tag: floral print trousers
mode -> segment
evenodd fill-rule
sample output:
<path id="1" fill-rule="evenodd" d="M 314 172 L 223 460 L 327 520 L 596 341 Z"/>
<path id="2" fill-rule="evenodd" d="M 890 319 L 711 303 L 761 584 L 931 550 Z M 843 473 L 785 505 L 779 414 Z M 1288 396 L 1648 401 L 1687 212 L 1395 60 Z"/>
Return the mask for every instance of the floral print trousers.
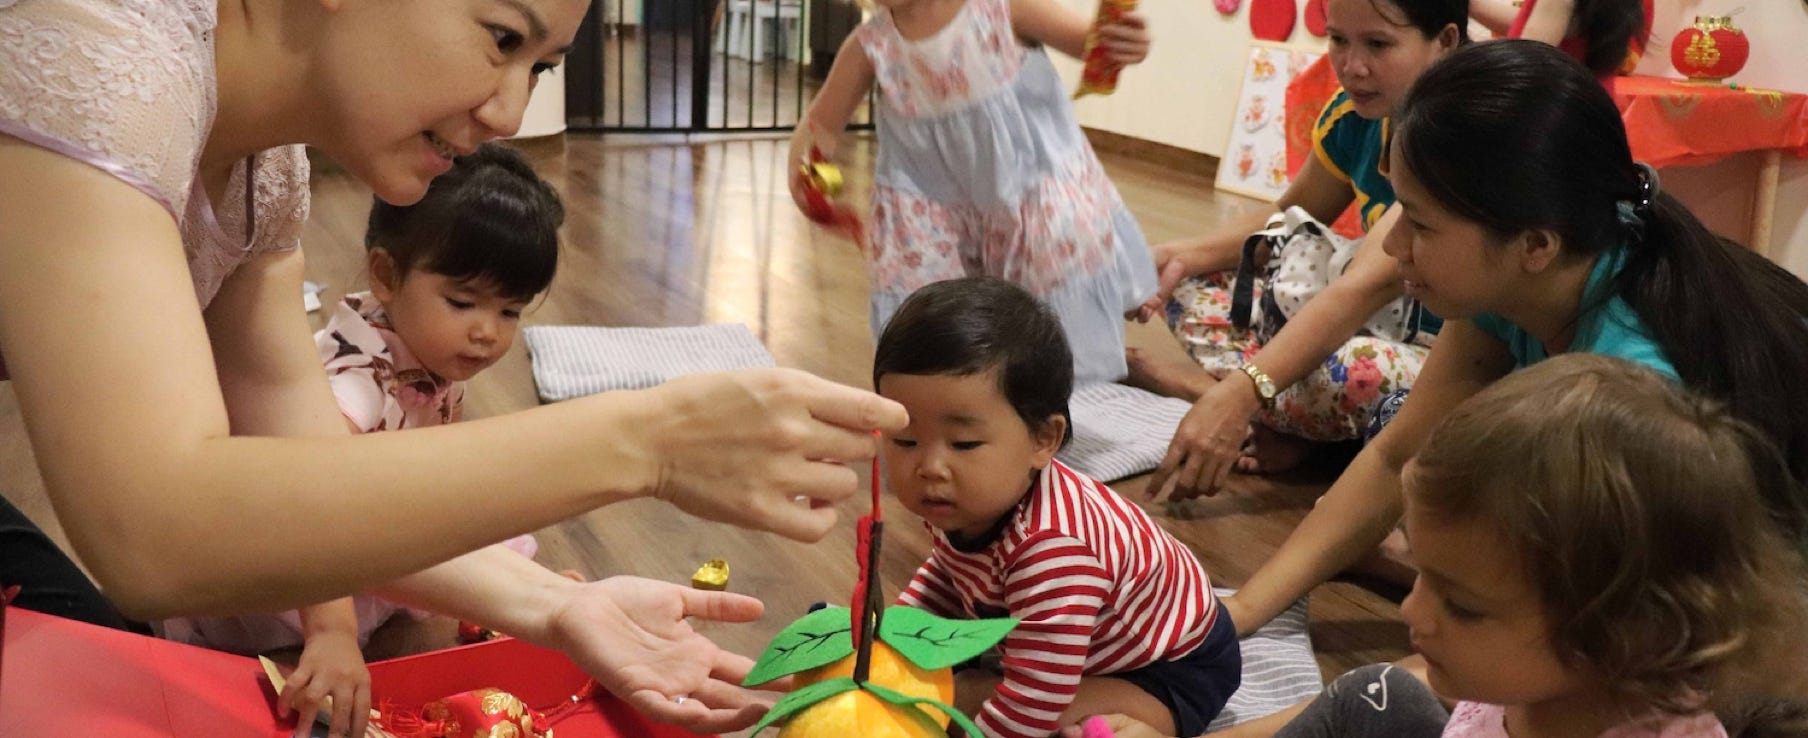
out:
<path id="1" fill-rule="evenodd" d="M 1378 406 L 1387 396 L 1410 389 L 1429 352 L 1430 335 L 1409 344 L 1359 335 L 1348 340 L 1307 377 L 1280 392 L 1272 409 L 1259 412 L 1255 421 L 1283 433 L 1321 442 L 1350 440 L 1363 437 Z M 1186 280 L 1178 286 L 1166 308 L 1166 323 L 1190 356 L 1204 369 L 1218 377 L 1238 370 L 1263 347 L 1255 329 L 1237 330 L 1229 320 L 1234 270 Z M 1253 297 L 1260 301 L 1263 286 L 1258 279 Z"/>

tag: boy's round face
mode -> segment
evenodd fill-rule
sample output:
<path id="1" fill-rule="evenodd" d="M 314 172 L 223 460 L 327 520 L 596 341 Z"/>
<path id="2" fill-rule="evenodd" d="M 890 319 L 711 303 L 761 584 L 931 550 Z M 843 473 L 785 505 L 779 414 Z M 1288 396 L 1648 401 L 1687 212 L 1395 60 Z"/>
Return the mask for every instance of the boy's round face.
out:
<path id="1" fill-rule="evenodd" d="M 312 91 L 327 119 L 320 136 L 310 141 L 370 186 L 383 200 L 401 206 L 421 199 L 431 180 L 451 167 L 450 155 L 468 153 L 484 142 L 516 133 L 539 72 L 562 61 L 591 0 L 338 0 L 330 4 L 319 39 L 309 48 Z"/>
<path id="2" fill-rule="evenodd" d="M 966 376 L 886 374 L 879 379 L 878 393 L 903 405 L 909 413 L 910 426 L 885 438 L 880 448 L 889 487 L 906 508 L 940 530 L 968 537 L 980 536 L 1013 509 L 1026 492 L 1036 470 L 1047 467 L 1059 446 L 1062 427 L 1033 434 L 1003 395 L 996 369 Z"/>
<path id="3" fill-rule="evenodd" d="M 1410 630 L 1413 649 L 1427 659 L 1430 687 L 1445 698 L 1514 706 L 1520 706 L 1590 695 L 1586 680 L 1558 659 L 1550 640 L 1551 625 L 1543 602 L 1506 541 L 1495 530 L 1472 521 L 1451 521 L 1434 517 L 1412 502 L 1409 488 L 1403 525 L 1420 573 L 1400 610 Z"/>
<path id="4" fill-rule="evenodd" d="M 417 361 L 430 371 L 452 381 L 466 381 L 494 364 L 512 348 L 527 301 L 498 294 L 492 287 L 418 269 L 403 277 L 400 285 L 392 289 L 373 279 L 373 292 L 383 305 L 395 331 Z"/>

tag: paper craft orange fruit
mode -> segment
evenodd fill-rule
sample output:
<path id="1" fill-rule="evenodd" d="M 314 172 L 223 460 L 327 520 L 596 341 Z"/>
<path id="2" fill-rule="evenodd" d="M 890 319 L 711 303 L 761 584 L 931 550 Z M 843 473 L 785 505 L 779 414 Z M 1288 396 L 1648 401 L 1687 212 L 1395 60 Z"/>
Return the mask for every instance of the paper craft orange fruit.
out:
<path id="1" fill-rule="evenodd" d="M 841 693 L 817 703 L 792 717 L 779 732 L 779 738 L 847 738 L 852 735 L 867 738 L 948 738 L 945 729 L 921 710 L 891 704 L 864 690 L 855 690 Z"/>
<path id="2" fill-rule="evenodd" d="M 922 711 L 892 705 L 863 690 L 842 693 L 811 706 L 791 720 L 779 734 L 779 738 L 838 738 L 857 735 L 872 738 L 944 738 L 949 718 L 929 709 L 934 721 L 924 720 Z M 914 697 L 926 697 L 952 705 L 954 690 L 952 669 L 924 670 L 911 663 L 889 645 L 880 642 L 875 644 L 869 669 L 870 681 Z M 794 678 L 797 688 L 829 679 L 852 676 L 856 657 L 851 655 L 833 663 L 798 673 Z"/>
<path id="3" fill-rule="evenodd" d="M 1004 638 L 1019 621 L 1011 619 L 950 620 L 902 605 L 883 609 L 884 617 L 871 622 L 870 654 L 863 680 L 854 678 L 859 654 L 852 641 L 854 620 L 848 607 L 821 608 L 794 622 L 776 636 L 745 679 L 745 686 L 757 686 L 791 674 L 794 689 L 780 699 L 754 727 L 750 735 L 769 725 L 780 724 L 779 738 L 946 738 L 949 724 L 959 724 L 968 735 L 979 735 L 980 729 L 951 705 L 954 694 L 952 667 L 978 656 Z"/>
<path id="4" fill-rule="evenodd" d="M 954 686 L 952 669 L 925 670 L 910 662 L 888 644 L 879 641 L 874 645 L 869 666 L 870 681 L 907 695 L 934 699 L 950 705 L 954 700 Z M 799 672 L 794 678 L 797 688 L 836 677 L 852 677 L 857 656 L 850 655 L 831 664 Z M 945 726 L 948 721 L 944 716 L 940 721 Z"/>

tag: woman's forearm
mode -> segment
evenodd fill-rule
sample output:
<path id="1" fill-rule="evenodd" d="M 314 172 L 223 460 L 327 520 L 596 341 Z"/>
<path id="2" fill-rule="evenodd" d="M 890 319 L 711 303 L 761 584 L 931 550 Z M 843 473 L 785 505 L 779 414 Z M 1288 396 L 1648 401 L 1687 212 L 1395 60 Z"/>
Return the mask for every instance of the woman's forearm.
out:
<path id="1" fill-rule="evenodd" d="M 1184 261 L 1188 276 L 1196 277 L 1238 268 L 1241 261 L 1244 243 L 1251 234 L 1262 229 L 1266 225 L 1269 214 L 1260 210 L 1236 218 L 1206 234 L 1173 242 L 1171 246 Z"/>
<path id="2" fill-rule="evenodd" d="M 374 592 L 392 601 L 474 623 L 545 646 L 551 645 L 550 620 L 569 599 L 569 592 L 581 585 L 503 546 L 493 545 L 376 587 Z"/>
<path id="3" fill-rule="evenodd" d="M 1243 613 L 1249 614 L 1238 625 L 1240 631 L 1251 631 L 1268 622 L 1301 597 L 1357 561 L 1384 540 L 1399 518 L 1402 508 L 1398 469 L 1392 468 L 1375 447 L 1363 450 L 1274 554 L 1250 578 L 1236 594 Z"/>
<path id="4" fill-rule="evenodd" d="M 609 430 L 656 426 L 649 398 L 639 393 L 622 393 L 593 403 L 560 404 L 510 416 L 437 428 L 332 439 L 212 438 L 193 443 L 147 443 L 136 450 L 87 464 L 89 472 L 49 480 L 63 524 L 80 553 L 122 608 L 141 617 L 276 609 L 325 600 L 426 568 L 460 554 L 652 489 L 656 466 L 649 448 L 635 441 L 647 432 L 621 433 L 619 443 L 595 444 L 579 440 L 611 437 Z M 108 505 L 69 505 L 66 498 L 108 489 Z"/>
<path id="5" fill-rule="evenodd" d="M 1333 281 L 1317 295 L 1308 300 L 1251 362 L 1268 375 L 1279 388 L 1285 388 L 1303 380 L 1324 363 L 1325 358 L 1351 339 L 1375 313 L 1403 294 L 1400 282 L 1387 274 L 1378 278 L 1352 270 Z"/>

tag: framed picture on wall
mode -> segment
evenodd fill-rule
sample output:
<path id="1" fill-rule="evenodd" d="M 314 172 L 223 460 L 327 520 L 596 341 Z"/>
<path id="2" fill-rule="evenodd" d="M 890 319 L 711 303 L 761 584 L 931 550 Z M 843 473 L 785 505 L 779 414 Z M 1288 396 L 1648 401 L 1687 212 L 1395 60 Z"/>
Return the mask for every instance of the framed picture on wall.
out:
<path id="1" fill-rule="evenodd" d="M 1257 40 L 1252 42 L 1243 72 L 1228 143 L 1217 171 L 1214 188 L 1273 202 L 1282 195 L 1290 183 L 1286 146 L 1286 94 L 1288 83 L 1305 71 L 1322 56 L 1322 52 L 1290 45 Z"/>

